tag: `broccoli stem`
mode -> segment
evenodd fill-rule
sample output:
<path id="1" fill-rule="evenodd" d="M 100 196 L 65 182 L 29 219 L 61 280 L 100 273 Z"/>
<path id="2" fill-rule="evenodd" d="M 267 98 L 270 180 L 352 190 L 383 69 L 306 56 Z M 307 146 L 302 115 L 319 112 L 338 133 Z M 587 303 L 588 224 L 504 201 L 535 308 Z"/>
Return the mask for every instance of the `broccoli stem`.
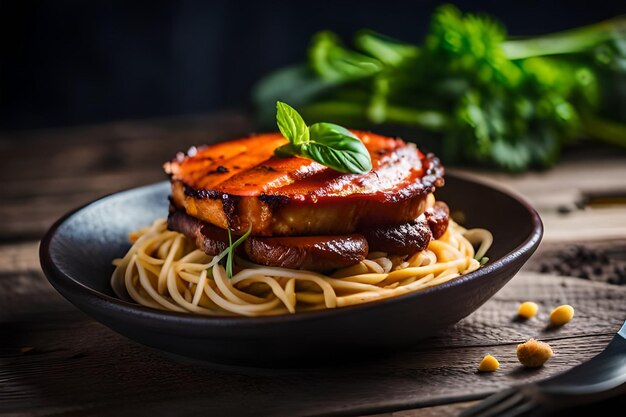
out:
<path id="1" fill-rule="evenodd" d="M 588 135 L 593 138 L 604 141 L 604 142 L 626 148 L 626 124 L 621 123 L 603 118 L 589 112 L 585 112 L 580 115 L 583 122 L 583 131 Z"/>
<path id="2" fill-rule="evenodd" d="M 317 120 L 323 120 L 331 118 L 346 119 L 363 122 L 371 122 L 367 116 L 367 104 L 345 101 L 325 101 L 310 104 L 303 107 L 302 112 L 309 118 Z M 442 131 L 448 123 L 448 117 L 441 112 L 429 110 L 420 110 L 402 106 L 386 105 L 385 118 L 384 122 L 398 123 L 418 126 L 430 130 L 437 132 Z"/>
<path id="3" fill-rule="evenodd" d="M 582 52 L 589 49 L 602 42 L 604 42 L 616 37 L 623 37 L 623 35 L 618 36 L 617 33 L 622 32 L 626 33 L 626 15 L 617 17 L 593 24 L 573 29 L 541 36 L 522 39 L 511 39 L 503 42 L 502 46 L 507 57 L 512 60 L 521 59 L 537 56 L 553 55 Z"/>

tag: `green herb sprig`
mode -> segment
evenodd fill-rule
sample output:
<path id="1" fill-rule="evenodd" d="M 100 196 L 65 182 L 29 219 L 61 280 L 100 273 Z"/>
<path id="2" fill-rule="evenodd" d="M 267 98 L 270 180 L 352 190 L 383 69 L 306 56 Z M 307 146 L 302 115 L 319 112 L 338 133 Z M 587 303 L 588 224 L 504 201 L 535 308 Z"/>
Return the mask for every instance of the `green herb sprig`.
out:
<path id="1" fill-rule="evenodd" d="M 321 122 L 308 126 L 298 112 L 286 103 L 276 101 L 276 119 L 279 130 L 289 143 L 276 149 L 275 154 L 279 156 L 298 156 L 310 159 L 342 173 L 364 174 L 372 170 L 372 163 L 369 153 L 362 142 L 355 135 L 345 128 L 336 124 Z"/>
<path id="2" fill-rule="evenodd" d="M 232 241 L 232 237 L 230 229 L 227 229 L 228 233 L 229 243 L 229 247 L 225 250 L 227 251 L 226 260 L 226 266 L 225 266 L 227 277 L 230 279 L 233 275 L 233 264 L 234 252 L 236 248 L 248 238 L 251 233 L 252 227 L 250 226 L 246 232 L 241 236 L 233 243 Z"/>

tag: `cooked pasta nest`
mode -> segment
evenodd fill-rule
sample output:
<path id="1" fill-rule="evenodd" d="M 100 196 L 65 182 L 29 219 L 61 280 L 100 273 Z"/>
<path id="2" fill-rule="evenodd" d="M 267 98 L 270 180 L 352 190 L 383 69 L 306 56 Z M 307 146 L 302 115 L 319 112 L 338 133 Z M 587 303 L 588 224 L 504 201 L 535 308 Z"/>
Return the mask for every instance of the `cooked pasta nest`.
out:
<path id="1" fill-rule="evenodd" d="M 262 316 L 297 313 L 303 311 L 337 308 L 384 299 L 418 291 L 445 283 L 477 269 L 481 266 L 480 262 L 493 241 L 492 234 L 486 229 L 466 229 L 451 219 L 447 230 L 443 236 L 430 242 L 427 249 L 409 256 L 395 256 L 380 252 L 370 252 L 366 259 L 350 267 L 339 269 L 328 275 L 307 271 L 261 266 L 235 256 L 234 276 L 229 278 L 221 261 L 226 258 L 226 251 L 216 256 L 206 255 L 182 234 L 168 230 L 166 219 L 159 219 L 147 227 L 130 233 L 129 239 L 132 245 L 123 258 L 112 260 L 116 267 L 111 278 L 112 289 L 120 298 L 156 309 L 213 316 L 235 315 L 240 316 Z"/>

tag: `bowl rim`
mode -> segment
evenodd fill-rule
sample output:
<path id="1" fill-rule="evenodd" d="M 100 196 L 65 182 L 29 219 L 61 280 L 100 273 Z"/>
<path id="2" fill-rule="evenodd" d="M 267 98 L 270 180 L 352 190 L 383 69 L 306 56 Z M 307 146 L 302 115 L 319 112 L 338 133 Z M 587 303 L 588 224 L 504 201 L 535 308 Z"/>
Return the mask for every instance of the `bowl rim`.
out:
<path id="1" fill-rule="evenodd" d="M 447 172 L 446 177 L 472 182 L 484 187 L 490 188 L 511 198 L 521 205 L 529 215 L 533 226 L 531 231 L 524 241 L 502 257 L 478 269 L 451 281 L 419 291 L 403 294 L 398 296 L 344 307 L 287 314 L 254 317 L 240 316 L 209 316 L 155 309 L 105 294 L 86 285 L 67 274 L 53 261 L 51 250 L 52 242 L 60 228 L 75 215 L 93 205 L 100 204 L 120 195 L 163 186 L 168 180 L 125 189 L 107 194 L 88 202 L 69 211 L 53 223 L 41 239 L 39 247 L 40 265 L 49 282 L 66 298 L 74 304 L 74 299 L 68 298 L 65 291 L 60 291 L 59 287 L 105 305 L 99 309 L 112 309 L 135 317 L 167 323 L 174 321 L 178 324 L 199 326 L 271 325 L 322 319 L 340 315 L 358 314 L 361 310 L 371 310 L 380 309 L 401 302 L 409 302 L 429 294 L 436 293 L 486 277 L 513 264 L 518 257 L 528 252 L 533 253 L 543 238 L 544 230 L 543 221 L 534 207 L 521 195 L 500 185 L 462 173 Z"/>

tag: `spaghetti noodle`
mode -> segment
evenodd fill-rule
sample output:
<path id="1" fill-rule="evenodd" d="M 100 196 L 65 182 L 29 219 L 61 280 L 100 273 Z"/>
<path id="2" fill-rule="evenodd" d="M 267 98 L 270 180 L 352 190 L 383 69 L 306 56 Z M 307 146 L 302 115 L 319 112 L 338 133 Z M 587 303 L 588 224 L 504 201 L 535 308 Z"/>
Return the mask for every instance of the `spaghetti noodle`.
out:
<path id="1" fill-rule="evenodd" d="M 227 251 L 211 257 L 195 247 L 194 243 L 178 232 L 168 231 L 166 219 L 158 219 L 150 226 L 129 234 L 132 245 L 124 257 L 113 261 L 116 267 L 111 278 L 112 288 L 119 297 L 150 307 L 164 310 L 213 316 L 235 315 L 244 316 L 266 316 L 348 306 L 398 296 L 442 284 L 479 268 L 480 262 L 493 241 L 491 233 L 484 229 L 466 229 L 450 219 L 448 228 L 443 236 L 430 242 L 427 249 L 409 256 L 395 256 L 380 252 L 370 252 L 366 259 L 352 266 L 335 271 L 329 275 L 300 270 L 261 266 L 237 257 L 235 261 L 235 274 L 229 279 L 220 261 L 226 256 Z"/>

